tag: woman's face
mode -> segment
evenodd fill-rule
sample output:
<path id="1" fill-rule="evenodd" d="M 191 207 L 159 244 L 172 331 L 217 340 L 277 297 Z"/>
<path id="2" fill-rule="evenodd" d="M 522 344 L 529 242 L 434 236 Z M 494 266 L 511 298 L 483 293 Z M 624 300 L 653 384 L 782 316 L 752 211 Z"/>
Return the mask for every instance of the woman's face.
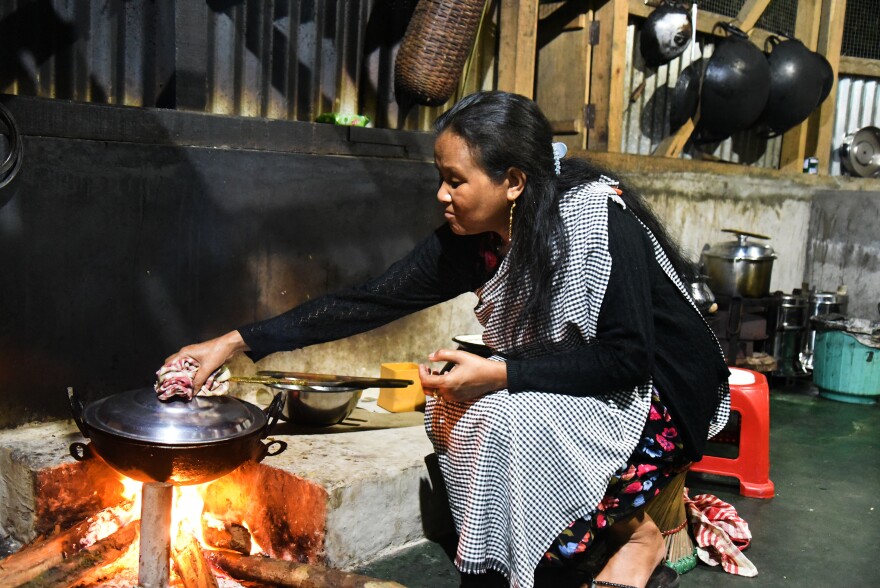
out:
<path id="1" fill-rule="evenodd" d="M 469 147 L 461 137 L 450 131 L 443 131 L 435 141 L 435 165 L 439 171 L 440 180 L 437 198 L 444 208 L 445 217 L 454 233 L 461 235 L 471 235 L 491 231 L 498 233 L 506 240 L 508 236 L 509 211 L 511 203 L 520 195 L 525 184 L 525 177 L 520 173 L 509 173 L 499 182 L 493 181 L 478 165 L 471 155 Z"/>

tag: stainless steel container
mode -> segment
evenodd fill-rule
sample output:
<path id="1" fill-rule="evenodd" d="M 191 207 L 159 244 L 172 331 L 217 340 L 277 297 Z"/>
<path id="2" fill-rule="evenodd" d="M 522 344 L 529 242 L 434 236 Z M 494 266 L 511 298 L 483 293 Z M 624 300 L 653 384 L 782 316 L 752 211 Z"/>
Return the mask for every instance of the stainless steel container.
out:
<path id="1" fill-rule="evenodd" d="M 313 387 L 313 391 L 297 390 L 287 390 L 287 399 L 282 412 L 282 418 L 292 422 L 306 425 L 321 426 L 327 426 L 337 424 L 349 416 L 356 406 L 363 392 L 363 388 L 325 388 Z"/>
<path id="2" fill-rule="evenodd" d="M 762 298 L 769 294 L 772 269 L 776 255 L 771 247 L 751 242 L 748 238 L 769 239 L 767 236 L 730 229 L 724 229 L 723 231 L 735 234 L 738 240 L 719 243 L 705 249 L 700 257 L 708 277 L 709 286 L 715 295 L 738 296 L 745 298 Z"/>
<path id="3" fill-rule="evenodd" d="M 777 298 L 775 329 L 779 331 L 794 330 L 803 330 L 807 324 L 808 316 L 807 312 L 808 304 L 807 298 L 798 294 L 784 294 L 780 293 Z"/>
<path id="4" fill-rule="evenodd" d="M 768 352 L 777 360 L 777 368 L 774 372 L 775 375 L 790 377 L 800 376 L 805 374 L 800 357 L 803 346 L 804 335 L 808 320 L 807 310 L 808 306 L 808 301 L 806 297 L 800 294 L 786 294 L 779 292 L 774 297 L 775 319 L 773 325 L 773 334 Z"/>
<path id="5" fill-rule="evenodd" d="M 809 323 L 809 319 L 818 316 L 830 314 L 846 314 L 848 305 L 848 297 L 846 293 L 846 287 L 842 286 L 837 292 L 813 292 L 809 294 L 808 311 L 808 322 L 805 330 L 804 345 L 800 357 L 801 363 L 805 369 L 811 371 L 813 366 L 813 351 L 815 347 L 816 332 Z"/>

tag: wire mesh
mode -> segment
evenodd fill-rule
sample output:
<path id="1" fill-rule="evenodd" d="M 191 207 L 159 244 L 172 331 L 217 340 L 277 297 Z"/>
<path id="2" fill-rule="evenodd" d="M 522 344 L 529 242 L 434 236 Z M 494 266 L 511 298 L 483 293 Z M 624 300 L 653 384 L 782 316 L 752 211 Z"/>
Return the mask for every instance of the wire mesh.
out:
<path id="1" fill-rule="evenodd" d="M 772 0 L 758 21 L 756 26 L 761 29 L 778 34 L 794 36 L 798 4 L 798 0 Z M 745 4 L 745 0 L 700 0 L 696 3 L 700 10 L 710 12 L 730 18 L 735 18 Z"/>
<path id="2" fill-rule="evenodd" d="M 843 37 L 841 48 L 841 55 L 870 59 L 880 59 L 880 2 L 876 0 L 846 0 Z"/>

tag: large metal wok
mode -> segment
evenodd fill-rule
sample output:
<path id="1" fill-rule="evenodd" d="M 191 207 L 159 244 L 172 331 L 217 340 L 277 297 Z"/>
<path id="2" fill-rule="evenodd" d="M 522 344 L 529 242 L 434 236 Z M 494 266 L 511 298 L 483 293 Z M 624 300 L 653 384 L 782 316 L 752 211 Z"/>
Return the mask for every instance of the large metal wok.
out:
<path id="1" fill-rule="evenodd" d="M 70 445 L 70 453 L 77 460 L 100 458 L 122 475 L 144 482 L 167 482 L 177 485 L 190 485 L 208 482 L 227 474 L 249 460 L 260 461 L 267 456 L 276 455 L 287 448 L 285 441 L 262 442 L 277 421 L 284 397 L 278 394 L 265 412 L 253 404 L 228 396 L 197 396 L 190 401 L 180 400 L 160 401 L 153 388 L 141 388 L 100 399 L 84 407 L 72 389 L 67 389 L 74 421 L 90 443 L 75 442 Z"/>

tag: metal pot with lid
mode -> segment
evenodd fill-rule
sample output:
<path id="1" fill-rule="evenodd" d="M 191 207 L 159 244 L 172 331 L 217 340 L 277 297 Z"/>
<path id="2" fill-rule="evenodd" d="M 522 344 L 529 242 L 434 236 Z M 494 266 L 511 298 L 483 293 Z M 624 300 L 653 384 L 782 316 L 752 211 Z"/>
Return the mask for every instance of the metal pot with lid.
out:
<path id="1" fill-rule="evenodd" d="M 701 255 L 701 261 L 704 265 L 710 288 L 716 295 L 737 296 L 748 298 L 759 298 L 767 296 L 769 292 L 773 263 L 776 258 L 776 254 L 771 247 L 749 241 L 750 238 L 767 240 L 771 237 L 734 229 L 723 229 L 723 232 L 734 233 L 738 238 L 734 241 L 726 241 L 705 247 Z"/>
<path id="2" fill-rule="evenodd" d="M 70 445 L 71 455 L 79 461 L 98 456 L 119 473 L 142 482 L 168 482 L 178 486 L 205 483 L 225 475 L 249 460 L 260 461 L 267 456 L 281 453 L 288 445 L 283 441 L 261 443 L 277 420 L 283 397 L 279 393 L 265 412 L 255 405 L 230 396 L 197 396 L 190 400 L 159 401 L 153 388 L 141 388 L 103 398 L 84 407 L 72 389 L 67 389 L 74 419 L 83 435 L 91 440 L 88 444 L 77 442 Z"/>

